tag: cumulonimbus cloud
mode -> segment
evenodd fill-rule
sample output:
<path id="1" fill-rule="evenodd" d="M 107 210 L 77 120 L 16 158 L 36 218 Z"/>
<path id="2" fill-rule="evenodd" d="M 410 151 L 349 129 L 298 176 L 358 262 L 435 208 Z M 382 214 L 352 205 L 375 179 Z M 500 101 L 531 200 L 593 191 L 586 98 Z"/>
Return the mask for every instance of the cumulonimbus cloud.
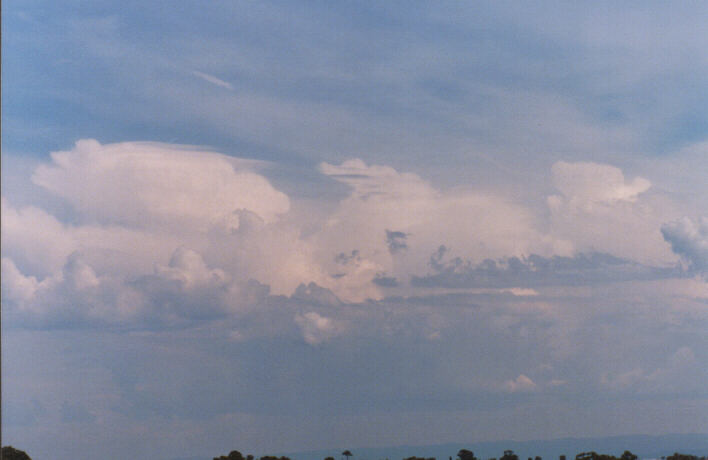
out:
<path id="1" fill-rule="evenodd" d="M 533 210 L 497 194 L 469 187 L 449 190 L 438 189 L 418 175 L 353 159 L 337 165 L 322 163 L 320 172 L 350 187 L 348 193 L 318 227 L 305 233 L 299 223 L 307 217 L 291 215 L 289 197 L 271 185 L 254 163 L 194 147 L 152 143 L 101 144 L 93 140 L 82 140 L 71 150 L 53 153 L 50 161 L 37 167 L 32 179 L 37 185 L 66 200 L 76 211 L 75 217 L 64 221 L 37 207 L 14 208 L 3 199 L 3 264 L 9 273 L 4 290 L 17 308 L 36 315 L 57 311 L 51 296 L 65 296 L 74 305 L 88 305 L 80 296 L 93 299 L 98 307 L 91 310 L 72 309 L 74 316 L 89 312 L 102 321 L 151 321 L 158 324 L 201 318 L 217 318 L 244 312 L 268 294 L 253 295 L 252 282 L 276 295 L 283 295 L 302 306 L 297 324 L 310 342 L 326 342 L 326 321 L 314 321 L 311 311 L 340 325 L 327 311 L 345 304 L 384 299 L 386 292 L 417 288 L 500 288 L 585 284 L 610 271 L 613 279 L 654 279 L 658 273 L 627 258 L 590 251 L 580 255 L 575 248 L 587 244 L 588 228 L 574 233 L 568 222 L 582 221 L 587 224 L 614 216 L 608 223 L 619 231 L 626 219 L 637 219 L 633 212 L 649 182 L 641 178 L 627 182 L 619 168 L 591 163 L 557 163 L 552 170 L 560 201 L 551 210 L 558 234 L 544 234 L 542 219 Z M 431 257 L 443 244 L 456 257 L 436 259 L 439 266 L 431 267 Z M 637 238 L 636 250 L 646 249 L 653 240 Z M 666 235 L 679 235 L 667 226 Z M 110 319 L 111 308 L 119 312 Z"/>
<path id="2" fill-rule="evenodd" d="M 257 214 L 268 223 L 289 210 L 289 197 L 273 188 L 263 176 L 253 172 L 249 164 L 214 152 L 156 143 L 124 143 L 103 145 L 94 140 L 80 140 L 71 150 L 52 153 L 52 163 L 39 166 L 32 177 L 34 183 L 67 200 L 86 220 L 142 226 L 153 224 L 196 225 L 202 228 L 229 217 L 238 209 L 246 209 Z"/>

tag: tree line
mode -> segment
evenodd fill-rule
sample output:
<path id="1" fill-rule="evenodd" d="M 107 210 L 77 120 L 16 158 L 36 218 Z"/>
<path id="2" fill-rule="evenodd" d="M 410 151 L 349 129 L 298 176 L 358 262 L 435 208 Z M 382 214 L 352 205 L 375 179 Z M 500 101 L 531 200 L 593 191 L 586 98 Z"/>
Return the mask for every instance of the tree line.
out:
<path id="1" fill-rule="evenodd" d="M 575 460 L 638 460 L 638 456 L 627 450 L 626 450 L 618 457 L 606 454 L 602 454 L 592 451 L 579 453 L 575 456 Z M 243 456 L 239 451 L 235 450 L 230 452 L 227 456 L 214 457 L 213 460 L 256 460 L 252 455 Z M 693 455 L 674 453 L 673 455 L 661 457 L 661 460 L 708 460 L 707 456 L 700 457 Z M 467 449 L 461 449 L 457 454 L 456 460 L 479 460 L 473 452 Z M 499 458 L 494 457 L 486 460 L 520 460 L 517 454 L 510 450 L 505 450 Z M 263 456 L 257 460 L 291 460 L 289 457 Z M 435 456 L 427 458 L 423 457 L 411 456 L 402 460 L 436 460 Z M 344 450 L 341 455 L 348 460 L 354 454 L 349 450 Z M 528 460 L 543 460 L 539 455 L 534 457 L 528 457 Z M 561 455 L 558 460 L 566 460 L 566 455 Z M 335 460 L 334 457 L 328 456 L 323 460 Z M 450 456 L 448 460 L 454 460 Z"/>
<path id="2" fill-rule="evenodd" d="M 575 456 L 575 460 L 638 460 L 638 456 L 626 450 L 620 457 L 590 451 L 580 453 Z M 32 460 L 27 453 L 11 446 L 4 446 L 0 452 L 0 460 Z M 214 457 L 213 460 L 256 460 L 253 455 L 248 455 L 244 457 L 239 451 L 234 450 L 225 456 Z M 708 460 L 708 456 L 699 457 L 694 455 L 675 453 L 671 456 L 661 457 L 661 460 Z M 479 460 L 472 451 L 465 449 L 461 449 L 457 454 L 456 460 Z M 501 457 L 487 459 L 490 460 L 520 460 L 518 456 L 511 450 L 505 450 Z M 258 458 L 258 460 L 292 460 L 288 457 L 267 455 Z M 411 456 L 402 460 L 437 460 L 433 457 L 427 458 L 423 457 Z M 350 450 L 344 450 L 341 455 L 348 460 L 354 456 Z M 528 460 L 543 460 L 539 455 L 535 457 L 528 457 Z M 566 460 L 566 455 L 561 455 L 558 460 Z M 332 456 L 324 458 L 324 460 L 335 460 Z M 448 460 L 452 460 L 451 456 Z"/>

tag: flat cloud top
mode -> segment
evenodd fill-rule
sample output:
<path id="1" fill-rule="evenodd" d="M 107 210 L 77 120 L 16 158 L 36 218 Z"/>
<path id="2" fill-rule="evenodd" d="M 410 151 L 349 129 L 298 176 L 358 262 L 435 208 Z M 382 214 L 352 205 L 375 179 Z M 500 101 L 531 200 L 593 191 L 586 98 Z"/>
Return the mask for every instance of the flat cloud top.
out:
<path id="1" fill-rule="evenodd" d="M 33 182 L 66 199 L 87 219 L 141 225 L 150 222 L 179 225 L 208 225 L 231 216 L 234 211 L 244 209 L 254 212 L 269 223 L 289 210 L 289 201 L 286 195 L 274 189 L 264 177 L 245 168 L 228 157 L 214 152 L 200 151 L 154 143 L 127 143 L 103 145 L 93 140 L 81 140 L 72 150 L 52 153 L 52 164 L 39 166 L 32 177 Z"/>

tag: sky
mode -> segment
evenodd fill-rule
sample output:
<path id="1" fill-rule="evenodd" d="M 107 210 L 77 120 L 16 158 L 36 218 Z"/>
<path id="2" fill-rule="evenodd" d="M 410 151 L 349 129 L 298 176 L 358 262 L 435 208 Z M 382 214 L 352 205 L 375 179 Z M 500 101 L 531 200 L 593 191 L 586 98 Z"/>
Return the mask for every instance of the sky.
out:
<path id="1" fill-rule="evenodd" d="M 639 434 L 706 433 L 708 416 L 708 2 L 152 2 L 8 0 L 2 4 L 2 440 L 41 460 L 112 458 L 163 459 L 224 455 L 234 449 L 259 455 L 315 449 Z"/>

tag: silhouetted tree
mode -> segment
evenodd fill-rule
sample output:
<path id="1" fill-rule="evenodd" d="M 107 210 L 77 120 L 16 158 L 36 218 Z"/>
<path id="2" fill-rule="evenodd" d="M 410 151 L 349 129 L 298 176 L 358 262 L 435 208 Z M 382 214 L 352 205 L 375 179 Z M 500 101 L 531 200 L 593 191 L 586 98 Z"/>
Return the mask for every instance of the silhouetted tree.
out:
<path id="1" fill-rule="evenodd" d="M 457 457 L 461 460 L 478 460 L 472 451 L 466 449 L 462 449 L 457 453 Z"/>
<path id="2" fill-rule="evenodd" d="M 634 454 L 627 450 L 625 450 L 621 456 L 620 459 L 623 460 L 637 460 L 638 458 L 638 456 Z"/>
<path id="3" fill-rule="evenodd" d="M 518 455 L 514 454 L 515 453 L 511 450 L 506 450 L 505 449 L 504 454 L 500 459 L 501 460 L 519 460 L 519 459 Z"/>
<path id="4" fill-rule="evenodd" d="M 1 450 L 0 458 L 4 460 L 31 460 L 27 453 L 21 450 L 13 448 L 12 446 L 4 446 Z"/>
<path id="5" fill-rule="evenodd" d="M 429 458 L 420 457 L 413 456 L 409 457 L 402 460 L 437 460 L 433 457 Z"/>
<path id="6" fill-rule="evenodd" d="M 589 451 L 591 452 L 586 452 L 580 453 L 576 455 L 576 460 L 618 460 L 617 457 L 611 455 L 605 454 L 599 454 L 593 451 Z"/>
<path id="7" fill-rule="evenodd" d="M 564 455 L 560 455 L 559 460 L 566 460 L 566 456 Z"/>
<path id="8" fill-rule="evenodd" d="M 349 457 L 353 456 L 353 455 L 350 450 L 346 450 L 342 452 L 343 457 L 344 456 L 349 460 Z"/>
<path id="9" fill-rule="evenodd" d="M 325 460 L 334 460 L 334 458 L 330 456 L 329 456 L 324 459 Z"/>
<path id="10" fill-rule="evenodd" d="M 245 460 L 243 456 L 239 451 L 235 450 L 233 450 L 226 456 L 214 457 L 214 459 L 212 460 Z"/>

